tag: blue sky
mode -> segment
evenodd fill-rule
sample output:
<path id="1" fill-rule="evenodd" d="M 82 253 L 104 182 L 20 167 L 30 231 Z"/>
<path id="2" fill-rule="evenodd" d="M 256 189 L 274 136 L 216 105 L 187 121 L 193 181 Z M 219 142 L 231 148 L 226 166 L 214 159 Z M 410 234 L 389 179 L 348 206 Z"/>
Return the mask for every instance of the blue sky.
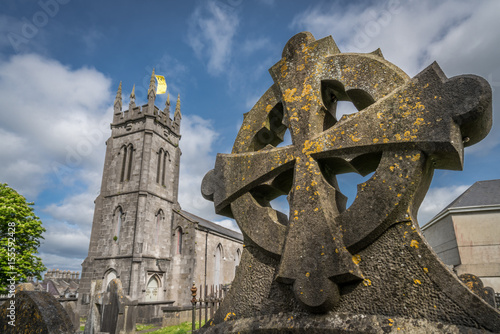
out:
<path id="1" fill-rule="evenodd" d="M 35 211 L 42 219 L 47 230 L 40 252 L 46 267 L 81 271 L 80 265 L 87 253 L 95 198 L 99 193 L 106 141 L 110 134 L 109 125 L 112 118 L 112 107 L 118 84 L 122 80 L 125 106 L 133 85 L 136 85 L 137 104 L 144 103 L 152 69 L 166 77 L 169 92 L 175 98 L 180 93 L 182 108 L 181 172 L 180 205 L 186 210 L 231 227 L 234 223 L 213 213 L 213 204 L 202 199 L 199 189 L 203 175 L 214 166 L 216 152 L 229 153 L 244 115 L 273 82 L 267 70 L 281 58 L 282 49 L 290 37 L 301 31 L 311 31 L 317 39 L 332 35 L 342 52 L 370 52 L 380 47 L 386 58 L 413 76 L 436 60 L 448 77 L 469 73 L 485 76 L 493 88 L 494 125 L 489 136 L 482 142 L 466 150 L 464 171 L 436 171 L 431 187 L 419 213 L 419 223 L 423 224 L 476 181 L 499 178 L 500 148 L 499 116 L 500 104 L 500 2 L 494 0 L 470 1 L 391 0 L 385 1 L 313 1 L 239 0 L 177 1 L 144 0 L 140 1 L 24 0 L 1 0 L 0 10 L 0 182 L 7 183 L 36 204 Z M 341 179 L 341 190 L 352 197 L 358 178 L 352 176 Z M 167 95 L 158 95 L 157 106 L 163 106 Z"/>

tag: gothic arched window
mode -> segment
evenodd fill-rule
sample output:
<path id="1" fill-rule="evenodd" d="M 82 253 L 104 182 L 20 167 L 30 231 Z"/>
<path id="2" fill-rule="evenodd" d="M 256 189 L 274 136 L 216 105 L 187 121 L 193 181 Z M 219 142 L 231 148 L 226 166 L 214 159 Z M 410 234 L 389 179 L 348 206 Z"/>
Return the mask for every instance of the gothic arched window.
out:
<path id="1" fill-rule="evenodd" d="M 167 162 L 167 158 L 169 155 L 170 154 L 166 151 L 165 150 L 163 157 L 163 163 L 162 180 L 162 185 L 165 186 L 165 179 Z"/>
<path id="2" fill-rule="evenodd" d="M 157 153 L 157 167 L 156 182 L 159 183 L 160 183 L 160 179 L 162 163 L 162 160 L 164 153 L 163 149 L 160 149 Z"/>
<path id="3" fill-rule="evenodd" d="M 219 244 L 216 249 L 215 254 L 215 259 L 214 278 L 214 284 L 217 286 L 222 283 L 221 282 L 220 278 L 221 272 L 221 264 L 223 252 L 221 243 Z"/>
<path id="4" fill-rule="evenodd" d="M 122 162 L 121 171 L 120 182 L 127 181 L 129 181 L 131 177 L 132 169 L 133 153 L 134 149 L 132 144 L 127 144 L 129 145 L 124 145 L 121 150 L 123 155 Z"/>
<path id="5" fill-rule="evenodd" d="M 120 239 L 120 234 L 122 225 L 122 221 L 124 217 L 124 215 L 121 207 L 118 207 L 115 211 L 114 215 L 115 232 L 113 238 L 116 243 L 118 243 Z"/>
<path id="6" fill-rule="evenodd" d="M 182 252 L 182 238 L 183 232 L 181 227 L 178 227 L 176 230 L 175 234 L 176 240 L 176 254 L 181 254 Z"/>
<path id="7" fill-rule="evenodd" d="M 117 272 L 113 269 L 109 269 L 105 274 L 103 282 L 104 284 L 102 285 L 103 291 L 106 291 L 109 285 L 109 284 L 113 279 L 117 278 Z"/>
<path id="8" fill-rule="evenodd" d="M 169 162 L 170 160 L 170 156 L 168 152 L 168 151 L 163 150 L 161 147 L 157 154 L 157 169 L 156 182 L 159 183 L 164 186 L 166 185 L 166 178 L 167 162 L 167 158 Z"/>

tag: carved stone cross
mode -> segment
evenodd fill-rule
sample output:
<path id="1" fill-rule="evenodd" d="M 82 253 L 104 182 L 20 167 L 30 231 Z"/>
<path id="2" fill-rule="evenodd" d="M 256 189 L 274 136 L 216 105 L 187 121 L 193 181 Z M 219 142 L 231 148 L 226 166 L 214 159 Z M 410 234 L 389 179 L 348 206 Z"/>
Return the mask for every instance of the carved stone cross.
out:
<path id="1" fill-rule="evenodd" d="M 293 284 L 293 293 L 305 308 L 314 313 L 325 313 L 339 304 L 339 285 L 364 279 L 356 253 L 371 243 L 393 224 L 413 220 L 430 182 L 434 168 L 461 169 L 463 164 L 463 147 L 478 142 L 487 134 L 491 125 L 491 92 L 488 84 L 477 76 L 463 76 L 447 79 L 435 62 L 412 79 L 398 68 L 385 60 L 379 50 L 371 54 L 341 54 L 331 36 L 317 41 L 310 33 L 300 33 L 292 38 L 284 48 L 282 59 L 269 70 L 275 83 L 246 115 L 231 154 L 218 154 L 214 169 L 205 176 L 202 187 L 204 197 L 214 202 L 217 213 L 235 218 L 245 238 L 245 243 L 258 247 L 267 254 L 279 260 L 275 278 L 280 283 Z M 375 172 L 369 180 L 359 185 L 356 199 L 349 209 L 345 210 L 346 198 L 339 192 L 335 175 L 354 171 L 363 175 Z M 268 202 L 280 195 L 288 195 L 290 210 L 288 217 L 272 208 Z M 338 101 L 351 101 L 359 111 L 337 120 L 335 110 Z M 291 133 L 292 145 L 277 148 L 287 128 Z"/>

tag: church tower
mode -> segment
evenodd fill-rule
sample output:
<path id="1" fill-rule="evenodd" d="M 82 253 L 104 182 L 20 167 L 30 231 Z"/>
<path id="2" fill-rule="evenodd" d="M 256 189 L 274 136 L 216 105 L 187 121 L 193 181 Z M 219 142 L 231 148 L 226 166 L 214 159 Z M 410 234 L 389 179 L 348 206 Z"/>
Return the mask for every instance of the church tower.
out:
<path id="1" fill-rule="evenodd" d="M 135 106 L 135 85 L 131 93 L 128 110 L 122 111 L 122 88 L 120 83 L 114 104 L 114 113 L 111 125 L 111 136 L 106 143 L 107 147 L 100 193 L 95 202 L 95 209 L 88 256 L 84 261 L 79 291 L 81 312 L 88 308 L 88 295 L 90 291 L 91 280 L 102 279 L 104 289 L 113 278 L 120 278 L 125 294 L 138 301 L 163 300 L 167 297 L 164 289 L 173 252 L 172 238 L 173 212 L 180 209 L 178 202 L 179 165 L 181 152 L 179 148 L 181 115 L 180 108 L 180 98 L 178 97 L 173 119 L 170 118 L 170 96 L 163 110 L 155 106 L 156 92 L 155 76 L 153 70 L 148 91 L 147 104 Z"/>

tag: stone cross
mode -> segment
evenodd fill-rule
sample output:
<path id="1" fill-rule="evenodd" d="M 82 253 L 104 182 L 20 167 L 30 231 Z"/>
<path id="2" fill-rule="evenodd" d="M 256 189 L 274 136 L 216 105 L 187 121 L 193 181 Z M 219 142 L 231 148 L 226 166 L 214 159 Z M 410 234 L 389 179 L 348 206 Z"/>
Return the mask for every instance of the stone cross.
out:
<path id="1" fill-rule="evenodd" d="M 236 219 L 245 239 L 245 246 L 258 248 L 251 261 L 258 261 L 265 270 L 258 274 L 268 279 L 273 261 L 277 263 L 271 279 L 278 284 L 290 285 L 297 301 L 309 312 L 323 314 L 340 307 L 342 286 L 353 288 L 362 282 L 367 286 L 371 284 L 360 264 L 359 254 L 396 224 L 415 224 L 418 208 L 428 188 L 435 168 L 460 170 L 463 165 L 463 148 L 484 139 L 491 127 L 491 89 L 485 80 L 477 76 L 465 75 L 448 79 L 435 62 L 412 79 L 404 72 L 384 59 L 380 50 L 367 54 L 342 54 L 331 37 L 316 40 L 309 32 L 296 34 L 285 46 L 281 60 L 269 70 L 274 83 L 245 117 L 231 154 L 218 154 L 214 169 L 207 173 L 202 184 L 202 193 L 205 198 L 214 202 L 216 212 Z M 346 198 L 339 191 L 335 175 L 350 172 L 373 176 L 358 186 L 357 197 L 346 211 Z M 270 206 L 270 201 L 281 195 L 288 195 L 290 210 L 288 217 Z M 336 118 L 337 101 L 351 101 L 358 110 L 356 114 Z M 256 279 L 237 275 L 234 285 L 259 284 Z M 231 306 L 245 308 L 242 302 L 231 298 L 221 312 L 232 310 Z M 292 145 L 278 147 L 287 128 L 291 133 Z M 414 238 L 410 248 L 418 248 L 418 241 Z M 234 298 L 245 298 L 235 290 Z M 248 310 L 260 307 L 269 310 L 269 306 L 253 306 Z"/>

